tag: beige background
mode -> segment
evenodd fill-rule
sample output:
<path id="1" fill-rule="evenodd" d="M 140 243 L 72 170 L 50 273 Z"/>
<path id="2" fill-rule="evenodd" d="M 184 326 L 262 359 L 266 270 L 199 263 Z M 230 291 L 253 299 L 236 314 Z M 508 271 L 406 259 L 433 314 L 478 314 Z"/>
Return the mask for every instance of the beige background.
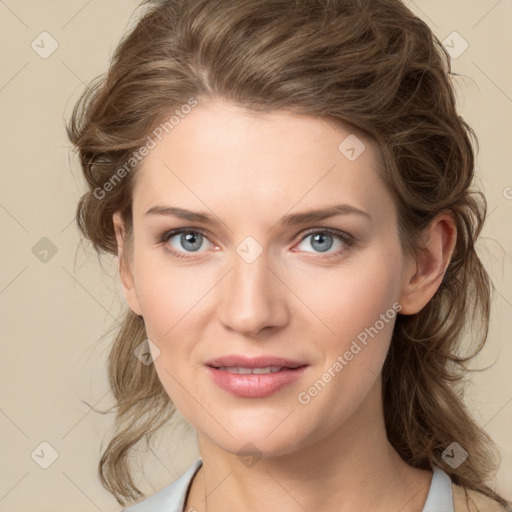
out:
<path id="1" fill-rule="evenodd" d="M 113 262 L 105 258 L 102 270 L 90 248 L 77 249 L 79 238 L 73 221 L 75 205 L 84 185 L 64 131 L 64 123 L 86 82 L 106 70 L 108 59 L 122 33 L 136 18 L 134 0 L 32 1 L 0 0 L 0 54 L 1 162 L 0 215 L 3 236 L 0 284 L 0 303 L 2 318 L 0 425 L 2 440 L 0 510 L 12 512 L 41 511 L 118 511 L 120 507 L 101 486 L 95 470 L 111 424 L 112 416 L 93 413 L 81 400 L 103 409 L 111 404 L 103 366 L 112 336 L 101 336 L 119 319 L 123 304 Z M 512 500 L 512 389 L 509 366 L 512 361 L 512 242 L 511 231 L 512 205 L 511 140 L 512 97 L 511 50 L 512 0 L 443 1 L 417 0 L 406 2 L 443 41 L 456 30 L 470 46 L 452 62 L 453 71 L 466 76 L 457 78 L 460 111 L 479 136 L 478 176 L 489 203 L 489 218 L 478 249 L 497 286 L 490 339 L 474 366 L 494 365 L 485 372 L 472 374 L 466 402 L 478 421 L 493 436 L 503 455 L 494 486 Z M 180 423 L 176 431 L 163 433 L 143 461 L 147 481 L 141 481 L 142 490 L 150 493 L 173 481 L 197 456 L 193 433 Z M 55 52 L 43 59 L 31 46 L 32 41 L 40 53 L 51 49 L 50 36 L 38 36 L 45 31 L 59 44 Z M 451 35 L 447 40 L 455 52 L 463 49 L 463 41 Z M 58 457 L 46 470 L 38 464 L 51 462 L 52 448 Z"/>

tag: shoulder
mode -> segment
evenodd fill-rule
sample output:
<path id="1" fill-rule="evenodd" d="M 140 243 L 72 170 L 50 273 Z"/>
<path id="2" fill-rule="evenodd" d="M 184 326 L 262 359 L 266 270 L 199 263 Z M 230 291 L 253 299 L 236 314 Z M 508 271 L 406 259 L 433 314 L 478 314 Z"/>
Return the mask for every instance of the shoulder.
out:
<path id="1" fill-rule="evenodd" d="M 510 512 L 509 510 L 493 499 L 477 491 L 460 486 L 452 482 L 452 489 L 454 508 L 454 512 Z"/>
<path id="2" fill-rule="evenodd" d="M 140 502 L 127 508 L 120 512 L 182 512 L 191 482 L 194 476 L 202 465 L 202 461 L 199 457 L 187 470 L 183 475 L 173 482 L 156 493 Z"/>

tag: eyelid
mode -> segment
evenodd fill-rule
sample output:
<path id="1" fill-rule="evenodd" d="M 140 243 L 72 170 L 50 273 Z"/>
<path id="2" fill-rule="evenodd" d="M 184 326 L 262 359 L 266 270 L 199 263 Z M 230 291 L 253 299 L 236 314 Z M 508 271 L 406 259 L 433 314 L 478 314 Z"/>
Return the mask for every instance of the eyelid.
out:
<path id="1" fill-rule="evenodd" d="M 301 231 L 298 236 L 299 236 L 298 241 L 302 241 L 304 239 L 308 236 L 315 233 L 327 233 L 339 238 L 345 241 L 351 241 L 349 240 L 355 241 L 355 238 L 347 232 L 332 228 L 324 227 L 318 228 L 309 228 L 305 231 Z"/>

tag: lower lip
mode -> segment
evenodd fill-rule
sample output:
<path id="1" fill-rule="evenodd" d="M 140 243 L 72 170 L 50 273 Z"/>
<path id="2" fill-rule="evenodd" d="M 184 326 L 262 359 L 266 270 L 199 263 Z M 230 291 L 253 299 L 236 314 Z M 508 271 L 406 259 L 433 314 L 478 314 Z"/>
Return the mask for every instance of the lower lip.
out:
<path id="1" fill-rule="evenodd" d="M 307 366 L 303 366 L 295 369 L 283 369 L 279 372 L 264 374 L 239 374 L 217 369 L 212 367 L 207 367 L 210 375 L 214 382 L 222 389 L 238 397 L 253 398 L 259 398 L 269 396 L 300 378 Z"/>

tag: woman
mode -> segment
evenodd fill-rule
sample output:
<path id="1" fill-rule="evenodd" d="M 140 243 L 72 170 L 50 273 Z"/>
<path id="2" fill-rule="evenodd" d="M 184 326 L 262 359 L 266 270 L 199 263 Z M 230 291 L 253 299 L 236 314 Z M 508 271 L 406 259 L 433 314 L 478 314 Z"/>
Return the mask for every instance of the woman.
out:
<path id="1" fill-rule="evenodd" d="M 116 432 L 103 454 L 99 469 L 103 484 L 122 506 L 143 496 L 131 478 L 128 457 L 138 441 L 149 438 L 178 409 L 196 430 L 201 456 L 179 480 L 126 511 L 230 511 L 235 510 L 428 512 L 507 509 L 511 504 L 486 484 L 496 466 L 492 442 L 463 406 L 461 381 L 468 361 L 480 350 L 488 334 L 491 282 L 474 248 L 486 215 L 485 197 L 471 188 L 474 173 L 473 132 L 456 113 L 448 56 L 427 26 L 397 0 L 174 0 L 144 2 L 144 15 L 117 48 L 107 75 L 89 87 L 75 108 L 67 133 L 78 152 L 89 188 L 77 207 L 77 225 L 98 251 L 116 255 L 128 309 L 109 356 L 109 378 L 116 401 Z M 473 355 L 459 355 L 465 325 L 472 322 L 478 343 Z"/>

